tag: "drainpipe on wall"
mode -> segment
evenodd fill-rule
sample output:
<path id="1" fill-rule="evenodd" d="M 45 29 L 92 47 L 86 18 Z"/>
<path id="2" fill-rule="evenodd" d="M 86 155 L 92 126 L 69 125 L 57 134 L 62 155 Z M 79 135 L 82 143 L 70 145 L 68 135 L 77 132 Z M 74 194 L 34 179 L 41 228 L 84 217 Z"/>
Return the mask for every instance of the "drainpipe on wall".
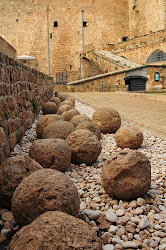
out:
<path id="1" fill-rule="evenodd" d="M 84 20 L 83 16 L 84 10 L 82 8 L 82 53 L 84 53 L 84 33 L 83 20 Z"/>
<path id="2" fill-rule="evenodd" d="M 48 41 L 48 71 L 50 77 L 50 54 L 49 41 L 49 7 L 47 7 L 47 27 Z"/>

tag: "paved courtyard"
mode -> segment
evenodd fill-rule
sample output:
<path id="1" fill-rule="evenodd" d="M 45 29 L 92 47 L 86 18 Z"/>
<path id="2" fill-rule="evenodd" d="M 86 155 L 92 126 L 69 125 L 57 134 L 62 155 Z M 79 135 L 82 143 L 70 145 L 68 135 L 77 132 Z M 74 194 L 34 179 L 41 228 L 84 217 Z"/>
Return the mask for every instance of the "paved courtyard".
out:
<path id="1" fill-rule="evenodd" d="M 166 140 L 166 95 L 155 95 L 157 94 L 143 96 L 141 93 L 136 95 L 132 93 L 126 93 L 110 92 L 112 93 L 106 92 L 74 92 L 72 93 L 68 93 L 72 96 L 86 103 L 95 108 L 103 107 L 110 107 L 116 109 L 120 114 L 122 118 L 128 121 L 132 124 L 134 124 L 148 132 L 149 132 Z M 162 99 L 160 102 L 158 98 Z M 152 98 L 153 100 L 149 99 Z"/>

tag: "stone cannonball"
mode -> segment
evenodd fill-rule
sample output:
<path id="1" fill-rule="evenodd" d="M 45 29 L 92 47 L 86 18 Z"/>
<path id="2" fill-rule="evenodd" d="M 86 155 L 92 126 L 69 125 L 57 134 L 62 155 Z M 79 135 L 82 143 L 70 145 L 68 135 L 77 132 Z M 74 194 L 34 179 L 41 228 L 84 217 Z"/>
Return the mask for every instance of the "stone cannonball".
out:
<path id="1" fill-rule="evenodd" d="M 75 98 L 71 97 L 67 97 L 66 100 L 70 100 L 73 104 L 74 106 L 75 104 Z"/>
<path id="2" fill-rule="evenodd" d="M 41 165 L 29 157 L 28 156 L 24 156 L 18 155 L 19 156 L 14 156 L 9 158 L 2 163 L 0 167 L 0 202 L 3 206 L 4 207 L 10 209 L 11 205 L 11 201 L 14 191 L 24 178 L 30 175 L 34 172 L 38 170 L 43 169 Z"/>
<path id="3" fill-rule="evenodd" d="M 55 114 L 48 114 L 50 115 L 45 115 L 41 117 L 38 121 L 36 125 L 36 133 L 38 138 L 41 139 L 42 137 L 43 132 L 46 126 L 50 125 L 49 124 L 58 120 L 62 120 L 62 121 L 64 120 L 62 116 Z"/>
<path id="4" fill-rule="evenodd" d="M 29 156 L 37 162 L 40 163 L 42 167 L 46 168 L 50 168 L 58 170 L 62 172 L 66 171 L 70 165 L 71 161 L 71 150 L 65 140 L 61 139 L 41 139 L 33 142 L 30 148 L 29 155 Z"/>
<path id="5" fill-rule="evenodd" d="M 119 113 L 115 110 L 111 108 L 107 107 L 102 107 L 95 111 L 92 117 L 92 121 L 97 124 L 100 129 L 102 133 L 112 133 L 116 132 L 119 128 L 121 124 L 121 119 Z"/>
<path id="6" fill-rule="evenodd" d="M 47 102 L 42 105 L 42 110 L 44 115 L 49 114 L 56 114 L 57 113 L 57 109 L 58 109 L 56 104 L 53 102 Z"/>
<path id="7" fill-rule="evenodd" d="M 77 115 L 73 117 L 72 117 L 71 122 L 75 127 L 79 126 L 77 125 L 85 121 L 91 121 L 91 120 L 88 116 L 84 114 L 79 114 L 81 115 Z"/>
<path id="8" fill-rule="evenodd" d="M 46 127 L 45 128 L 43 132 L 43 139 L 53 138 L 57 138 L 66 139 L 68 135 L 74 132 L 75 131 L 75 127 L 70 122 L 66 121 L 56 121 L 51 123 Z"/>
<path id="9" fill-rule="evenodd" d="M 50 100 L 50 102 L 54 102 L 57 106 L 58 107 L 61 101 L 60 100 L 58 97 L 52 97 Z"/>
<path id="10" fill-rule="evenodd" d="M 67 110 L 73 109 L 73 106 L 66 104 L 63 105 L 58 108 L 58 114 L 60 115 L 64 112 L 69 111 Z"/>
<path id="11" fill-rule="evenodd" d="M 118 131 L 116 132 L 115 137 L 116 142 L 119 147 L 124 148 L 136 149 L 140 147 L 141 147 L 143 140 L 143 134 L 140 130 L 140 129 L 129 125 L 125 125 L 125 126 L 120 127 Z"/>
<path id="12" fill-rule="evenodd" d="M 59 107 L 67 104 L 68 105 L 72 106 L 73 107 L 74 106 L 72 102 L 71 101 L 66 99 L 66 100 L 60 103 L 59 106 Z"/>
<path id="13" fill-rule="evenodd" d="M 142 196 L 146 194 L 150 187 L 151 181 L 151 165 L 146 155 L 138 151 L 130 149 L 126 149 L 112 155 L 106 160 L 102 169 L 101 178 L 101 182 L 107 194 L 115 198 L 125 200 L 130 200 L 135 199 Z"/>
<path id="14" fill-rule="evenodd" d="M 57 94 L 57 96 L 60 100 L 62 103 L 68 96 L 68 95 L 60 93 L 59 91 Z"/>
<path id="15" fill-rule="evenodd" d="M 101 242 L 96 233 L 87 223 L 80 219 L 74 217 L 70 215 L 57 211 L 49 211 L 39 216 L 30 224 L 24 227 L 15 234 L 9 246 L 8 245 L 8 250 L 14 250 L 31 249 L 35 250 L 39 249 L 62 250 L 71 249 L 76 250 L 81 249 L 85 249 L 102 250 Z"/>
<path id="16" fill-rule="evenodd" d="M 24 179 L 16 189 L 13 195 L 11 205 L 11 210 L 14 216 L 16 222 L 19 226 L 23 226 L 32 222 L 35 218 L 44 213 L 48 211 L 60 211 L 77 217 L 79 215 L 80 201 L 79 195 L 76 187 L 69 177 L 62 173 L 56 170 L 52 169 L 45 169 L 37 171 Z"/>
<path id="17" fill-rule="evenodd" d="M 86 129 L 90 131 L 95 134 L 98 138 L 100 141 L 101 137 L 101 132 L 98 126 L 94 123 L 90 121 L 85 121 L 83 122 L 78 124 L 78 127 L 77 125 L 76 130 L 81 129 Z"/>
<path id="18" fill-rule="evenodd" d="M 62 113 L 62 118 L 63 116 L 64 120 L 68 121 L 72 120 L 70 119 L 76 115 L 79 115 L 80 114 L 78 110 L 73 108 L 74 109 L 71 109 L 67 111 Z"/>
<path id="19" fill-rule="evenodd" d="M 82 129 L 78 130 L 77 130 L 71 134 L 67 137 L 66 141 L 69 145 L 71 149 L 72 155 L 72 162 L 78 164 L 85 163 L 88 165 L 89 165 L 96 161 L 101 151 L 101 145 L 97 137 L 93 133 L 88 130 Z"/>

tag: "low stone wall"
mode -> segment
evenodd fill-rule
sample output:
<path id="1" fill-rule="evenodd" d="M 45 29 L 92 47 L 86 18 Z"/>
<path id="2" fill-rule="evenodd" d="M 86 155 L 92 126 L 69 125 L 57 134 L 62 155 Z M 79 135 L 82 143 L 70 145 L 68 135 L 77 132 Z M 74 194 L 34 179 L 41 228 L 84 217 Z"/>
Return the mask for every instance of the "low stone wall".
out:
<path id="1" fill-rule="evenodd" d="M 27 129 L 31 127 L 33 120 L 40 110 L 41 104 L 46 101 L 52 96 L 54 88 L 54 84 L 52 78 L 38 71 L 28 67 L 20 63 L 0 52 L 0 164 L 9 156 L 10 152 L 14 147 L 20 140 L 25 133 Z"/>

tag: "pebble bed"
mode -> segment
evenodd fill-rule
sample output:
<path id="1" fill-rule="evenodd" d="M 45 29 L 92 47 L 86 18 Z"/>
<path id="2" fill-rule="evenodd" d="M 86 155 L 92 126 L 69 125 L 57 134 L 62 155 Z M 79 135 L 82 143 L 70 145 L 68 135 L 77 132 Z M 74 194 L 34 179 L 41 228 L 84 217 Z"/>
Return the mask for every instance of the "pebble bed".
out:
<path id="1" fill-rule="evenodd" d="M 101 145 L 102 143 L 102 151 L 99 157 L 95 163 L 89 166 L 85 164 L 76 165 L 71 164 L 69 170 L 65 174 L 69 176 L 74 182 L 80 195 L 80 218 L 84 219 L 95 230 L 102 241 L 103 246 L 103 250 L 124 249 L 147 249 L 166 250 L 166 141 L 163 140 L 148 133 L 143 131 L 144 137 L 144 141 L 142 147 L 138 150 L 146 154 L 151 163 L 151 172 L 152 176 L 151 187 L 146 196 L 137 198 L 138 199 L 128 202 L 114 199 L 106 194 L 100 183 L 101 169 L 105 160 L 113 153 L 123 150 L 117 146 L 113 134 L 102 134 Z M 16 146 L 10 156 L 18 155 L 16 154 L 28 155 L 31 144 L 36 138 L 36 134 L 35 130 L 37 121 L 43 115 L 40 113 L 34 122 L 31 129 L 28 130 L 20 143 Z M 91 118 L 95 109 L 78 101 L 77 100 L 75 106 L 81 114 L 86 114 Z M 4 225 L 7 221 L 2 220 L 3 209 L 0 209 L 1 215 L 0 225 L 2 224 L 0 237 L 4 237 L 9 238 L 1 231 L 5 230 Z M 12 235 L 14 228 L 16 231 L 16 225 L 14 225 L 12 230 L 9 226 L 8 230 Z M 128 123 L 124 122 L 121 124 L 124 125 Z"/>

